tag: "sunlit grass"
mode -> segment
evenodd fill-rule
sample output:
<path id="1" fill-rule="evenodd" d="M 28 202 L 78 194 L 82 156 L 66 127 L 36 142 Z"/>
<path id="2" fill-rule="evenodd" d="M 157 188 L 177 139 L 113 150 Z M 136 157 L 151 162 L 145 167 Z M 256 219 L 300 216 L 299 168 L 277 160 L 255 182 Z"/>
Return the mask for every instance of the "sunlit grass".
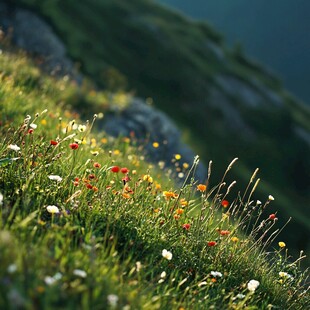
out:
<path id="1" fill-rule="evenodd" d="M 235 182 L 226 183 L 231 169 L 239 169 L 235 160 L 229 165 L 222 180 L 212 180 L 212 162 L 209 166 L 209 182 L 199 185 L 195 180 L 195 170 L 199 164 L 199 157 L 193 158 L 193 163 L 181 168 L 186 180 L 181 186 L 171 179 L 172 172 L 164 170 L 161 165 L 146 163 L 142 151 L 131 145 L 136 143 L 131 136 L 114 139 L 96 131 L 93 126 L 100 119 L 102 94 L 93 94 L 91 108 L 100 110 L 94 115 L 87 115 L 88 121 L 83 121 L 74 109 L 74 94 L 79 91 L 79 98 L 88 98 L 89 90 L 81 89 L 66 79 L 56 81 L 41 74 L 21 55 L 11 56 L 5 53 L 0 56 L 3 67 L 2 82 L 0 90 L 1 101 L 0 194 L 0 308 L 51 309 L 59 308 L 110 309 L 270 309 L 275 306 L 281 309 L 307 309 L 308 298 L 306 274 L 298 267 L 303 255 L 293 261 L 279 233 L 281 228 L 277 227 L 277 214 L 269 214 L 267 206 L 273 202 L 273 196 L 262 197 L 260 202 L 251 198 L 259 182 L 257 171 L 253 174 L 246 189 L 240 189 L 240 194 L 231 200 L 231 190 L 239 185 Z M 28 71 L 28 82 L 37 79 L 36 83 L 24 83 Z M 172 160 L 178 160 L 180 155 L 176 154 Z"/>

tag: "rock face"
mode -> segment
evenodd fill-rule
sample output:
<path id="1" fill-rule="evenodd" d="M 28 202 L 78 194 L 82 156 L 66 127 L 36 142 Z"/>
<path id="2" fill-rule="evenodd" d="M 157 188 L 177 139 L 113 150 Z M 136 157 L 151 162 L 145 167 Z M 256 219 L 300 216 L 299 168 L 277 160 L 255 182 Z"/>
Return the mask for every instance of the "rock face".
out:
<path id="1" fill-rule="evenodd" d="M 148 160 L 154 162 L 163 161 L 167 168 L 175 166 L 171 161 L 175 154 L 181 154 L 180 166 L 185 163 L 191 164 L 196 154 L 185 144 L 181 141 L 181 134 L 179 130 L 169 117 L 163 113 L 148 105 L 141 99 L 137 98 L 133 98 L 132 102 L 120 112 L 111 112 L 99 126 L 109 134 L 116 137 L 120 135 L 127 136 L 134 132 L 135 136 L 144 144 Z M 43 64 L 43 68 L 50 73 L 58 75 L 68 74 L 78 81 L 82 81 L 82 77 L 75 72 L 73 63 L 66 55 L 66 49 L 64 45 L 61 41 L 55 34 L 50 26 L 43 20 L 35 14 L 27 10 L 19 8 L 0 2 L 0 26 L 6 34 L 12 30 L 12 42 L 17 46 L 25 50 L 35 56 L 42 58 Z M 200 163 L 196 172 L 196 178 L 202 182 L 206 180 L 207 173 L 205 167 Z M 161 146 L 155 149 L 152 145 L 153 142 L 158 142 Z M 178 177 L 179 181 L 184 178 Z"/>
<path id="2" fill-rule="evenodd" d="M 63 75 L 68 74 L 73 75 L 75 79 L 80 79 L 74 69 L 73 63 L 66 55 L 66 48 L 59 38 L 55 35 L 50 26 L 35 14 L 25 9 L 13 7 L 13 6 L 1 1 L 0 4 L 0 26 L 5 33 L 11 37 L 12 43 L 20 48 L 25 50 L 35 56 L 39 57 L 45 70 L 54 75 Z"/>
<path id="3" fill-rule="evenodd" d="M 156 162 L 162 161 L 166 163 L 166 166 L 172 166 L 171 160 L 175 154 L 181 154 L 181 160 L 177 162 L 182 166 L 183 163 L 191 164 L 196 154 L 185 144 L 182 142 L 180 132 L 174 123 L 162 112 L 148 105 L 142 100 L 134 97 L 132 101 L 127 108 L 120 112 L 111 114 L 105 117 L 102 127 L 107 133 L 113 136 L 123 135 L 124 136 L 129 136 L 133 133 L 138 140 L 141 140 L 142 144 L 145 144 L 145 148 L 149 160 Z M 200 163 L 196 172 L 196 178 L 202 182 L 206 180 L 207 174 L 206 168 Z M 153 142 L 158 142 L 160 146 L 159 148 L 153 148 Z M 183 177 L 180 178 L 182 181 Z"/>

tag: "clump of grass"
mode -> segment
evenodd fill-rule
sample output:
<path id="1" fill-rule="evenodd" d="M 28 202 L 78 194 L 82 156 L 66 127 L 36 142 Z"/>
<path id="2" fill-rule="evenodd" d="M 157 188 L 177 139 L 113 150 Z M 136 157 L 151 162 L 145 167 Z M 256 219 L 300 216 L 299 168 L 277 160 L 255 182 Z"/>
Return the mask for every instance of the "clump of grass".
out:
<path id="1" fill-rule="evenodd" d="M 298 267 L 303 255 L 295 261 L 291 260 L 283 242 L 278 236 L 277 214 L 266 214 L 267 205 L 272 203 L 273 196 L 267 197 L 265 203 L 251 199 L 259 181 L 256 170 L 246 189 L 234 199 L 230 198 L 232 188 L 237 186 L 236 182 L 225 184 L 236 159 L 229 165 L 219 185 L 213 185 L 210 162 L 208 184 L 196 184 L 195 173 L 200 158 L 195 158 L 191 166 L 182 168 L 187 178 L 182 186 L 177 186 L 170 178 L 171 172 L 145 162 L 142 152 L 131 145 L 132 137 L 113 139 L 95 131 L 93 126 L 99 115 L 94 115 L 90 121 L 83 122 L 73 110 L 60 111 L 71 97 L 62 96 L 53 80 L 40 75 L 40 89 L 32 83 L 25 85 L 22 78 L 18 79 L 18 71 L 6 75 L 1 88 L 2 125 L 0 135 L 3 142 L 0 149 L 0 303 L 2 308 L 33 308 L 140 309 L 187 309 L 270 309 L 274 307 L 289 309 L 305 309 L 309 301 L 306 273 Z M 38 95 L 45 100 L 46 106 L 36 99 Z M 19 102 L 24 102 L 27 108 L 19 108 Z M 60 99 L 64 102 L 60 105 L 52 104 Z M 71 85 L 73 93 L 76 86 Z"/>

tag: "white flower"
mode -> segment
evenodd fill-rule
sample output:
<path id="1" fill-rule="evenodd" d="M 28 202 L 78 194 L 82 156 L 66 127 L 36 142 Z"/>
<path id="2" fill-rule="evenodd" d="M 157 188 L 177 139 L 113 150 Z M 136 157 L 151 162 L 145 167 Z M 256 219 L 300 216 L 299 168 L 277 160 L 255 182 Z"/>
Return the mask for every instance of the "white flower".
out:
<path id="1" fill-rule="evenodd" d="M 2 193 L 0 193 L 0 207 L 3 203 L 3 201 L 4 197 Z"/>
<path id="2" fill-rule="evenodd" d="M 162 249 L 162 255 L 165 259 L 170 260 L 172 259 L 172 253 L 171 252 L 166 250 L 165 248 L 163 251 Z"/>
<path id="3" fill-rule="evenodd" d="M 12 144 L 8 145 L 8 148 L 14 151 L 19 151 L 20 149 L 20 147 L 15 144 Z"/>
<path id="4" fill-rule="evenodd" d="M 273 196 L 271 195 L 269 195 L 268 198 L 268 200 L 272 201 L 275 200 Z"/>
<path id="5" fill-rule="evenodd" d="M 293 279 L 292 275 L 291 275 L 286 272 L 281 272 L 283 271 L 279 272 L 279 276 L 282 278 Z"/>
<path id="6" fill-rule="evenodd" d="M 159 285 L 160 284 L 164 282 L 164 279 L 162 278 L 158 280 Z"/>
<path id="7" fill-rule="evenodd" d="M 58 272 L 52 277 L 56 280 L 60 280 L 62 278 L 62 274 L 59 272 Z"/>
<path id="8" fill-rule="evenodd" d="M 241 299 L 245 298 L 245 295 L 240 293 L 238 294 L 237 294 L 236 298 Z"/>
<path id="9" fill-rule="evenodd" d="M 62 181 L 62 177 L 61 177 L 57 175 L 50 175 L 47 177 L 51 180 L 54 180 L 58 182 L 61 182 Z"/>
<path id="10" fill-rule="evenodd" d="M 16 264 L 12 264 L 8 266 L 7 271 L 7 272 L 11 274 L 16 272 L 17 271 L 17 267 Z"/>
<path id="11" fill-rule="evenodd" d="M 250 280 L 247 285 L 247 287 L 250 292 L 254 292 L 260 284 L 260 282 L 256 280 Z"/>
<path id="12" fill-rule="evenodd" d="M 84 270 L 79 269 L 75 269 L 74 271 L 73 269 L 73 274 L 82 278 L 86 278 L 87 274 Z"/>
<path id="13" fill-rule="evenodd" d="M 257 200 L 256 204 L 259 205 L 261 205 L 263 203 L 259 200 Z"/>
<path id="14" fill-rule="evenodd" d="M 36 129 L 37 127 L 37 125 L 33 123 L 29 125 L 32 129 Z"/>
<path id="15" fill-rule="evenodd" d="M 85 132 L 87 128 L 85 125 L 79 125 L 78 127 L 78 131 L 81 132 Z"/>
<path id="16" fill-rule="evenodd" d="M 107 300 L 110 306 L 112 307 L 116 307 L 118 302 L 119 298 L 117 295 L 113 294 L 109 294 L 107 297 Z"/>
<path id="17" fill-rule="evenodd" d="M 58 207 L 54 205 L 50 205 L 46 207 L 47 211 L 50 213 L 55 214 L 53 213 L 58 213 L 60 212 Z"/>
<path id="18" fill-rule="evenodd" d="M 222 273 L 216 271 L 212 271 L 210 272 L 213 277 L 222 277 L 223 276 Z"/>
<path id="19" fill-rule="evenodd" d="M 165 278 L 166 276 L 167 275 L 165 271 L 163 271 L 160 276 L 160 278 Z"/>
<path id="20" fill-rule="evenodd" d="M 136 271 L 138 272 L 142 269 L 142 265 L 140 261 L 137 261 L 136 264 Z"/>
<path id="21" fill-rule="evenodd" d="M 48 285 L 52 285 L 57 281 L 54 277 L 48 276 L 47 275 L 44 279 L 45 283 Z"/>

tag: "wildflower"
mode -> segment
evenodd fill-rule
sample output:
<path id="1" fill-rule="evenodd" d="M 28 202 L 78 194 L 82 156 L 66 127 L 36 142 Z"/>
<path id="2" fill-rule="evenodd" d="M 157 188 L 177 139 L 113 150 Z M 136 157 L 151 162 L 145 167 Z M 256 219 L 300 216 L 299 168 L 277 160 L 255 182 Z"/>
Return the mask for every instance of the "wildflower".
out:
<path id="1" fill-rule="evenodd" d="M 75 269 L 74 271 L 73 269 L 73 274 L 77 276 L 82 278 L 86 278 L 87 274 L 84 270 L 79 269 Z"/>
<path id="2" fill-rule="evenodd" d="M 143 181 L 150 182 L 148 183 L 153 183 L 153 178 L 149 175 L 148 174 L 143 176 Z"/>
<path id="3" fill-rule="evenodd" d="M 87 128 L 86 125 L 79 125 L 78 127 L 78 131 L 81 132 L 85 132 Z"/>
<path id="4" fill-rule="evenodd" d="M 91 184 L 87 183 L 86 184 L 85 186 L 89 189 L 93 189 L 93 186 Z"/>
<path id="5" fill-rule="evenodd" d="M 277 220 L 276 215 L 274 214 L 270 214 L 269 217 L 270 220 Z"/>
<path id="6" fill-rule="evenodd" d="M 72 143 L 68 146 L 73 150 L 74 150 L 78 149 L 79 145 L 78 143 Z"/>
<path id="7" fill-rule="evenodd" d="M 293 279 L 292 275 L 291 275 L 286 272 L 281 272 L 283 271 L 279 272 L 279 276 L 282 278 L 291 279 Z"/>
<path id="8" fill-rule="evenodd" d="M 268 198 L 269 201 L 271 201 L 275 200 L 273 196 L 271 195 L 269 195 Z"/>
<path id="9" fill-rule="evenodd" d="M 132 197 L 128 194 L 126 193 L 125 193 L 122 194 L 123 198 L 128 199 Z"/>
<path id="10" fill-rule="evenodd" d="M 60 212 L 58 207 L 54 205 L 50 205 L 46 207 L 46 209 L 49 213 L 53 214 L 57 213 L 56 214 Z"/>
<path id="11" fill-rule="evenodd" d="M 125 167 L 124 167 L 120 169 L 121 173 L 126 174 L 129 172 L 129 169 Z"/>
<path id="12" fill-rule="evenodd" d="M 184 207 L 188 205 L 188 202 L 183 198 L 181 199 L 180 200 L 180 204 Z"/>
<path id="13" fill-rule="evenodd" d="M 163 195 L 167 198 L 165 199 L 176 198 L 177 198 L 178 195 L 176 193 L 168 191 L 163 191 Z"/>
<path id="14" fill-rule="evenodd" d="M 62 181 L 62 177 L 61 177 L 57 175 L 50 175 L 47 177 L 51 180 L 58 181 L 56 182 L 61 182 Z"/>
<path id="15" fill-rule="evenodd" d="M 179 154 L 175 154 L 175 156 L 174 156 L 176 160 L 180 160 L 181 159 L 181 155 Z"/>
<path id="16" fill-rule="evenodd" d="M 190 229 L 191 225 L 187 223 L 188 224 L 184 224 L 183 223 L 182 228 L 187 231 Z"/>
<path id="17" fill-rule="evenodd" d="M 91 179 L 95 179 L 95 175 L 93 174 L 89 174 L 88 178 L 91 180 Z"/>
<path id="18" fill-rule="evenodd" d="M 152 144 L 154 148 L 158 148 L 159 147 L 159 143 L 157 142 L 155 142 Z"/>
<path id="19" fill-rule="evenodd" d="M 210 241 L 206 244 L 210 247 L 212 247 L 216 245 L 218 243 L 215 241 Z"/>
<path id="20" fill-rule="evenodd" d="M 215 277 L 222 277 L 223 276 L 221 272 L 215 271 L 211 271 L 210 273 L 213 277 L 217 278 Z"/>
<path id="21" fill-rule="evenodd" d="M 176 214 L 175 213 L 174 218 L 175 220 L 179 220 L 180 219 L 180 215 Z"/>
<path id="22" fill-rule="evenodd" d="M 57 280 L 50 276 L 46 276 L 44 279 L 44 281 L 48 286 L 49 284 L 49 286 L 54 284 Z"/>
<path id="23" fill-rule="evenodd" d="M 54 140 L 51 140 L 50 143 L 50 145 L 55 146 L 59 143 L 58 142 Z"/>
<path id="24" fill-rule="evenodd" d="M 229 205 L 229 201 L 227 200 L 223 200 L 221 203 L 221 205 L 225 208 L 227 208 Z"/>
<path id="25" fill-rule="evenodd" d="M 7 146 L 9 147 L 8 148 L 14 151 L 19 151 L 20 150 L 20 146 L 19 148 L 16 144 L 11 144 Z"/>
<path id="26" fill-rule="evenodd" d="M 119 298 L 117 295 L 113 294 L 109 294 L 107 297 L 108 304 L 113 308 L 115 308 L 117 305 Z"/>
<path id="27" fill-rule="evenodd" d="M 177 209 L 176 212 L 177 215 L 182 215 L 184 212 L 184 210 L 182 209 Z"/>
<path id="28" fill-rule="evenodd" d="M 240 299 L 244 299 L 245 297 L 245 295 L 240 293 L 238 294 L 237 294 L 236 298 Z"/>
<path id="29" fill-rule="evenodd" d="M 142 265 L 140 261 L 137 261 L 136 264 L 136 271 L 138 272 L 142 269 Z"/>
<path id="30" fill-rule="evenodd" d="M 101 168 L 101 164 L 100 164 L 97 162 L 96 161 L 93 165 L 94 168 Z"/>
<path id="31" fill-rule="evenodd" d="M 247 285 L 248 290 L 253 293 L 257 288 L 259 286 L 260 282 L 256 280 L 250 280 Z"/>
<path id="32" fill-rule="evenodd" d="M 232 237 L 231 240 L 233 242 L 238 242 L 239 240 L 240 239 L 236 237 Z"/>
<path id="33" fill-rule="evenodd" d="M 201 192 L 205 192 L 207 187 L 205 187 L 207 186 L 203 184 L 199 184 L 198 186 L 197 184 L 197 190 Z"/>
<path id="34" fill-rule="evenodd" d="M 160 275 L 160 278 L 165 278 L 167 274 L 166 273 L 164 270 Z"/>
<path id="35" fill-rule="evenodd" d="M 115 173 L 119 172 L 120 171 L 120 167 L 118 166 L 113 166 L 112 168 L 111 166 L 111 171 Z"/>
<path id="36" fill-rule="evenodd" d="M 220 235 L 225 236 L 226 236 L 230 234 L 230 231 L 226 230 L 220 230 L 220 233 L 219 231 Z"/>
<path id="37" fill-rule="evenodd" d="M 0 193 L 0 207 L 3 203 L 3 201 L 4 197 L 2 193 Z"/>
<path id="38" fill-rule="evenodd" d="M 278 244 L 280 248 L 284 248 L 286 245 L 284 242 L 280 241 Z"/>
<path id="39" fill-rule="evenodd" d="M 217 282 L 216 278 L 212 278 L 211 281 L 211 282 L 216 283 Z"/>
<path id="40" fill-rule="evenodd" d="M 165 259 L 170 260 L 172 259 L 172 253 L 171 252 L 166 250 L 167 249 L 163 249 L 162 251 L 162 255 Z"/>
<path id="41" fill-rule="evenodd" d="M 31 128 L 28 130 L 28 134 L 32 134 L 34 131 L 35 130 Z"/>
<path id="42" fill-rule="evenodd" d="M 7 272 L 11 274 L 15 273 L 17 270 L 17 265 L 15 264 L 10 264 L 7 269 Z"/>
<path id="43" fill-rule="evenodd" d="M 261 205 L 263 203 L 259 200 L 257 200 L 256 204 L 259 205 Z"/>

